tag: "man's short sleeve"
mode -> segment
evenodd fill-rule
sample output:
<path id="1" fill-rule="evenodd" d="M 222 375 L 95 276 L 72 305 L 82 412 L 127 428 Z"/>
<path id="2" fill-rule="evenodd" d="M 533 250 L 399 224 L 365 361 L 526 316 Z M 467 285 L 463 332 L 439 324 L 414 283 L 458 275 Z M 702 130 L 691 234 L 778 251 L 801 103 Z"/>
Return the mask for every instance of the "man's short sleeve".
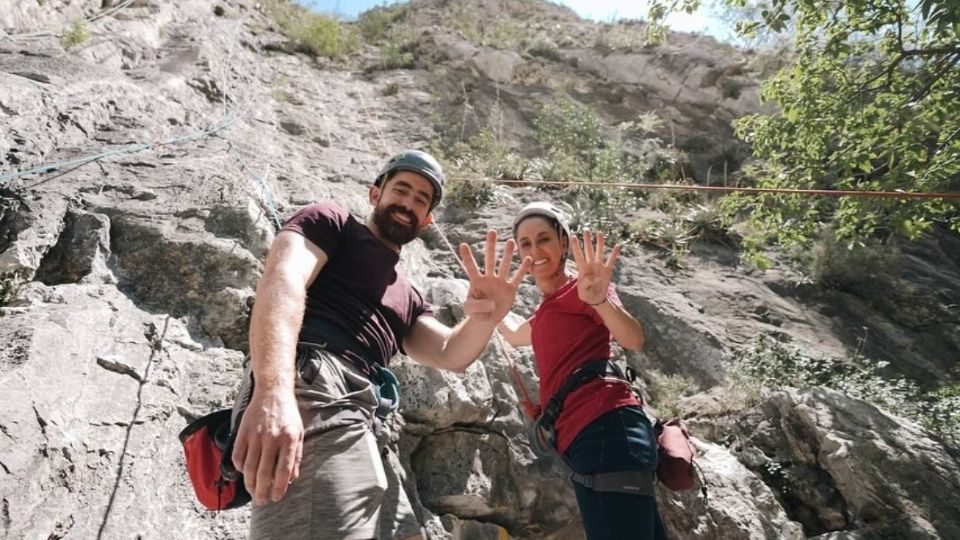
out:
<path id="1" fill-rule="evenodd" d="M 430 317 L 437 318 L 433 306 L 426 301 L 421 293 L 415 288 L 411 288 L 413 304 L 413 316 L 405 334 L 398 339 L 397 346 L 400 352 L 406 355 L 407 353 L 404 347 L 404 341 L 413 329 L 420 317 Z"/>
<path id="2" fill-rule="evenodd" d="M 331 202 L 323 202 L 310 205 L 300 210 L 284 224 L 281 231 L 291 231 L 300 234 L 324 251 L 328 258 L 334 257 L 339 248 L 346 225 L 350 216 L 346 210 Z"/>
<path id="3" fill-rule="evenodd" d="M 418 290 L 414 289 L 414 291 L 419 298 L 420 302 L 417 310 L 418 312 L 413 319 L 414 324 L 418 318 L 426 316 L 435 318 L 436 316 L 433 306 L 425 300 Z"/>

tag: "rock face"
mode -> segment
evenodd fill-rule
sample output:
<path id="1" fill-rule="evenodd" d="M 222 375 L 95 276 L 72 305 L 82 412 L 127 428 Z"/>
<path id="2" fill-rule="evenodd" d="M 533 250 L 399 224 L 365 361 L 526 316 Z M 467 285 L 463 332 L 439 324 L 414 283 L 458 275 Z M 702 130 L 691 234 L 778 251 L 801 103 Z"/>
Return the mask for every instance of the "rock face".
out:
<path id="1" fill-rule="evenodd" d="M 661 488 L 657 496 L 666 503 L 661 506 L 663 520 L 668 530 L 678 532 L 678 537 L 703 539 L 714 538 L 779 538 L 790 539 L 805 538 L 801 527 L 793 521 L 781 505 L 777 494 L 724 447 L 697 440 L 696 445 L 703 474 L 707 479 L 708 487 L 706 495 L 699 492 L 683 493 L 673 493 Z"/>
<path id="2" fill-rule="evenodd" d="M 732 137 L 731 120 L 759 109 L 758 84 L 747 72 L 748 56 L 742 51 L 707 37 L 672 33 L 668 45 L 644 47 L 641 24 L 601 25 L 580 20 L 570 10 L 543 2 L 500 0 L 493 2 L 434 2 L 429 0 L 413 2 L 403 18 L 413 28 L 428 28 L 411 45 L 423 56 L 417 67 L 429 67 L 427 59 L 440 59 L 445 72 L 453 71 L 454 76 L 434 77 L 433 85 L 444 92 L 434 103 L 449 118 L 472 117 L 462 123 L 468 135 L 485 122 L 518 144 L 531 149 L 531 124 L 543 99 L 559 91 L 593 107 L 611 126 L 635 119 L 641 113 L 653 112 L 663 123 L 657 135 L 673 141 L 690 156 L 691 175 L 699 179 L 722 178 L 723 171 L 737 169 L 745 153 Z M 461 110 L 464 99 L 471 105 L 468 115 Z"/>
<path id="3" fill-rule="evenodd" d="M 780 494 L 790 512 L 811 536 L 841 530 L 857 530 L 864 535 L 889 535 L 905 538 L 953 538 L 960 532 L 958 504 L 960 496 L 960 454 L 911 423 L 832 390 L 818 388 L 808 391 L 789 390 L 772 396 L 758 411 L 737 426 L 747 442 L 740 449 L 741 459 L 770 482 Z"/>
<path id="4" fill-rule="evenodd" d="M 306 203 L 331 198 L 361 217 L 368 211 L 366 188 L 385 157 L 404 147 L 423 147 L 437 135 L 428 117 L 463 113 L 452 106 L 461 83 L 474 85 L 473 108 L 500 106 L 518 148 L 531 146 L 531 111 L 563 87 L 614 124 L 653 110 L 664 117 L 704 171 L 717 164 L 713 150 L 694 153 L 695 145 L 730 144 L 729 120 L 755 108 L 756 85 L 743 71 L 741 53 L 704 38 L 677 35 L 671 45 L 651 49 L 617 43 L 611 27 L 582 22 L 566 9 L 540 1 L 412 2 L 406 16 L 420 27 L 414 69 L 357 71 L 356 66 L 281 52 L 284 38 L 255 2 L 50 0 L 35 3 L 0 0 L 0 358 L 0 529 L 4 538 L 236 538 L 246 536 L 248 509 L 212 514 L 195 504 L 176 435 L 192 418 L 232 404 L 244 361 L 247 321 L 262 263 L 279 221 Z M 786 390 L 743 412 L 691 419 L 710 494 L 658 492 L 660 507 L 671 538 L 960 537 L 958 453 L 916 426 L 833 391 Z M 626 355 L 631 366 L 687 376 L 711 396 L 725 380 L 723 355 L 762 332 L 773 332 L 814 354 L 841 356 L 857 351 L 889 361 L 895 373 L 940 378 L 957 362 L 960 267 L 956 237 L 944 235 L 920 249 L 905 245 L 896 273 L 898 295 L 874 297 L 795 284 L 784 266 L 760 276 L 737 265 L 730 253 L 693 252 L 687 269 L 673 270 L 642 249 L 620 258 L 617 286 L 625 305 L 647 327 L 646 353 Z M 582 537 L 573 491 L 546 460 L 532 453 L 508 358 L 493 345 L 462 375 L 425 368 L 402 356 L 394 360 L 404 395 L 391 457 L 403 464 L 404 482 L 431 538 L 473 539 L 514 538 L 568 539 Z M 507 231 L 513 212 L 542 192 L 498 187 L 493 204 L 473 211 L 441 206 L 439 224 L 403 250 L 401 264 L 448 325 L 462 318 L 466 283 L 446 243 L 480 245 L 487 227 Z M 567 25 L 566 40 L 539 36 L 522 51 L 498 45 L 489 26 L 479 38 L 449 21 L 456 10 L 498 10 L 498 20 L 530 20 L 542 30 Z M 521 379 L 537 401 L 537 374 L 530 351 L 508 351 Z M 87 18 L 91 38 L 66 50 L 60 36 L 73 20 Z M 518 297 L 517 316 L 529 316 L 539 297 L 527 283 Z M 358 62 L 380 62 L 379 52 L 368 47 Z M 863 350 L 862 327 L 871 336 Z"/>
<path id="5" fill-rule="evenodd" d="M 131 533 L 148 535 L 163 531 L 181 531 L 185 537 L 227 537 L 243 529 L 247 516 L 240 512 L 217 517 L 197 510 L 191 500 L 176 434 L 187 419 L 228 404 L 244 355 L 221 347 L 203 348 L 194 341 L 183 322 L 168 315 L 153 315 L 139 309 L 113 285 L 71 284 L 32 287 L 22 294 L 30 298 L 29 306 L 4 309 L 0 334 L 0 389 L 5 397 L 0 451 L 4 538 L 60 537 L 65 538 L 124 537 Z"/>

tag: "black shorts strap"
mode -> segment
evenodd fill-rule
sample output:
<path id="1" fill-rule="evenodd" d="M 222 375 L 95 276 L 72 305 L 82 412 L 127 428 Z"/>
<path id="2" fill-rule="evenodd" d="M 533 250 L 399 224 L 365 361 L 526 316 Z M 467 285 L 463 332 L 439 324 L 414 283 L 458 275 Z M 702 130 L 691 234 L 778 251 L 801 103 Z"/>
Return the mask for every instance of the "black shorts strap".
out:
<path id="1" fill-rule="evenodd" d="M 632 471 L 628 470 L 594 474 L 590 475 L 583 475 L 570 471 L 569 476 L 571 480 L 597 492 L 612 492 L 633 494 L 654 497 L 654 471 Z"/>
<path id="2" fill-rule="evenodd" d="M 570 393 L 593 378 L 609 375 L 623 378 L 622 374 L 617 366 L 607 359 L 586 362 L 568 376 L 560 387 L 549 400 L 543 411 L 541 418 L 538 422 L 542 425 L 547 426 L 551 429 L 558 419 L 565 400 Z"/>

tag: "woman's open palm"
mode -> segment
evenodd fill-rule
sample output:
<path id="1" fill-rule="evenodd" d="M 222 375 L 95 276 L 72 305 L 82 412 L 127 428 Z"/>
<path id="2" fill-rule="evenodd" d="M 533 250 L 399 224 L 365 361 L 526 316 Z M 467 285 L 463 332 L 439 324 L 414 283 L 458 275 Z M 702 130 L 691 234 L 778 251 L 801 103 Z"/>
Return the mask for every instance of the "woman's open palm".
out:
<path id="1" fill-rule="evenodd" d="M 578 296 L 583 303 L 595 305 L 602 303 L 606 298 L 608 287 L 612 277 L 613 267 L 620 253 L 619 245 L 614 246 L 608 258 L 604 262 L 604 254 L 605 250 L 604 237 L 600 232 L 596 233 L 596 244 L 594 245 L 593 236 L 589 230 L 585 230 L 583 234 L 583 249 L 581 249 L 579 239 L 574 236 L 570 239 L 574 258 L 578 273 Z"/>

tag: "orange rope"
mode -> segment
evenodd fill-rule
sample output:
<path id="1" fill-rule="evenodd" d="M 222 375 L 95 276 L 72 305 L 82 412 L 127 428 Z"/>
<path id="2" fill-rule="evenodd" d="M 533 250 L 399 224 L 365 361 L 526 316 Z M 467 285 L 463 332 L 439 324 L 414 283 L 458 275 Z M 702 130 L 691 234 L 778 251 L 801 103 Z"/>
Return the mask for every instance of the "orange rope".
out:
<path id="1" fill-rule="evenodd" d="M 754 194 L 782 194 L 812 196 L 856 197 L 865 198 L 918 199 L 937 199 L 960 200 L 960 192 L 915 192 L 893 191 L 864 191 L 808 189 L 761 188 L 692 185 L 678 184 L 626 183 L 614 183 L 579 181 L 512 180 L 502 179 L 493 179 L 475 176 L 455 176 L 450 179 L 486 183 L 493 183 L 517 185 L 541 185 L 563 187 L 586 187 L 593 186 L 597 187 L 639 189 L 648 190 L 659 189 L 716 192 L 726 193 L 735 192 Z"/>
<path id="2" fill-rule="evenodd" d="M 497 331 L 495 335 L 497 339 L 496 343 L 499 351 L 507 360 L 515 385 L 520 389 L 522 396 L 519 402 L 528 418 L 535 420 L 540 416 L 541 408 L 532 401 L 528 391 L 512 358 L 507 351 L 503 341 L 502 335 Z"/>

